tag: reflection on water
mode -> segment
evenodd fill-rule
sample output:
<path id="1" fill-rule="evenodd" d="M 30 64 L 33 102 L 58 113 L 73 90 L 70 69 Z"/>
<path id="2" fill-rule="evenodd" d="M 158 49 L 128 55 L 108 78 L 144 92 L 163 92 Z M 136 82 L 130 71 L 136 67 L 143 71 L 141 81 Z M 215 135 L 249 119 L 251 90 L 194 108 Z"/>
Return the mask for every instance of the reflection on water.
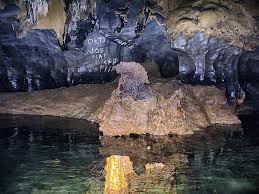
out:
<path id="1" fill-rule="evenodd" d="M 259 171 L 259 146 L 258 123 L 256 125 L 257 116 L 244 118 L 243 125 L 245 129 L 244 133 L 227 129 L 220 129 L 212 128 L 191 136 L 180 137 L 176 136 L 156 137 L 152 136 L 138 137 L 134 136 L 114 138 L 108 137 L 99 137 L 97 126 L 81 120 L 61 119 L 46 117 L 13 117 L 0 116 L 0 193 L 103 193 L 104 187 L 104 174 L 105 158 L 111 155 L 125 155 L 129 156 L 134 166 L 134 170 L 138 175 L 143 174 L 145 163 L 160 162 L 167 164 L 172 164 L 176 166 L 176 185 L 177 193 L 184 194 L 190 193 L 201 194 L 239 194 L 258 193 Z M 164 193 L 157 191 L 154 193 Z"/>

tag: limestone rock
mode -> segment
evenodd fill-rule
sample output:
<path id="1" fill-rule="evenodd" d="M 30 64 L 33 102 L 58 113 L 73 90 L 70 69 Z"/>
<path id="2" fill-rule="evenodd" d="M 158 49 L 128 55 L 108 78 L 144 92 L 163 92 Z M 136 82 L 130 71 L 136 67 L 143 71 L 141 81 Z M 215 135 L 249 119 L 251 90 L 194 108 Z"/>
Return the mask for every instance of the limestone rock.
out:
<path id="1" fill-rule="evenodd" d="M 232 111 L 230 111 L 232 110 L 228 108 L 227 109 L 228 105 L 225 97 L 222 92 L 219 96 L 219 91 L 214 89 L 216 88 L 210 86 L 206 87 L 198 86 L 192 87 L 192 89 L 195 99 L 197 99 L 198 103 L 202 105 L 202 109 L 205 111 L 205 115 L 206 115 L 209 121 L 210 125 L 219 125 L 223 124 L 227 125 L 240 124 L 240 119 L 239 121 L 238 117 L 234 116 Z"/>
<path id="2" fill-rule="evenodd" d="M 162 135 L 175 134 L 191 134 L 195 131 L 216 124 L 221 125 L 240 124 L 239 119 L 234 115 L 225 98 L 223 92 L 216 88 L 211 86 L 196 87 L 192 86 L 186 86 L 177 81 L 164 82 L 147 85 L 146 75 L 143 70 L 140 64 L 132 63 L 121 63 L 118 67 L 118 72 L 122 74 L 120 79 L 118 88 L 113 92 L 111 98 L 105 102 L 104 107 L 96 113 L 97 122 L 100 124 L 100 129 L 104 135 L 113 136 L 119 135 L 142 134 Z"/>
<path id="3" fill-rule="evenodd" d="M 18 17 L 21 21 L 22 24 L 17 34 L 20 38 L 26 36 L 27 32 L 32 29 L 49 29 L 54 30 L 61 45 L 63 42 L 64 27 L 66 21 L 65 6 L 62 0 L 29 0 L 27 1 L 22 3 L 21 2 L 19 6 L 21 10 L 18 16 Z"/>
<path id="4" fill-rule="evenodd" d="M 214 37 L 221 38 L 228 41 L 230 44 L 235 45 L 241 48 L 248 48 L 251 46 L 249 41 L 243 37 L 248 37 L 255 32 L 255 21 L 242 4 L 233 1 L 227 0 L 201 0 L 197 1 L 174 1 L 166 7 L 164 7 L 168 12 L 166 25 L 169 33 L 175 40 L 181 31 L 187 36 L 189 36 L 196 32 L 204 32 L 207 37 Z"/>
<path id="5" fill-rule="evenodd" d="M 145 84 L 148 83 L 147 74 L 142 66 L 136 63 L 132 62 L 133 63 L 122 63 L 117 66 L 116 70 L 122 74 L 119 83 L 119 87 L 113 92 L 110 100 L 106 101 L 105 106 L 97 117 L 98 121 L 100 121 L 100 130 L 104 132 L 105 135 L 129 135 L 132 131 L 137 131 L 141 134 L 144 134 L 148 132 L 147 123 L 149 118 L 148 115 L 155 109 L 156 103 L 156 99 L 152 93 L 150 89 L 145 87 Z"/>

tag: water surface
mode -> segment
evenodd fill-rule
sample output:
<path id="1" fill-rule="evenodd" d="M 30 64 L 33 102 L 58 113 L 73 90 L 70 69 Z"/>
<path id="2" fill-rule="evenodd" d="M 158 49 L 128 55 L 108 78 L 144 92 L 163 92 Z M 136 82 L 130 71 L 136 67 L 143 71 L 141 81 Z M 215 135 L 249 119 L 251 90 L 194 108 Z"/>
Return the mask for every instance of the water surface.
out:
<path id="1" fill-rule="evenodd" d="M 244 131 L 235 131 L 228 129 L 211 128 L 191 136 L 180 137 L 176 136 L 167 137 L 125 137 L 117 138 L 99 137 L 98 126 L 82 120 L 64 119 L 48 117 L 8 116 L 1 115 L 0 120 L 0 193 L 102 193 L 104 186 L 104 172 L 105 158 L 113 154 L 129 155 L 134 164 L 135 171 L 139 174 L 143 173 L 144 165 L 148 162 L 154 162 L 173 163 L 177 165 L 176 183 L 177 193 L 184 194 L 190 193 L 201 194 L 245 194 L 258 193 L 259 173 L 259 137 L 258 133 L 259 123 L 259 117 L 256 115 L 242 118 Z"/>

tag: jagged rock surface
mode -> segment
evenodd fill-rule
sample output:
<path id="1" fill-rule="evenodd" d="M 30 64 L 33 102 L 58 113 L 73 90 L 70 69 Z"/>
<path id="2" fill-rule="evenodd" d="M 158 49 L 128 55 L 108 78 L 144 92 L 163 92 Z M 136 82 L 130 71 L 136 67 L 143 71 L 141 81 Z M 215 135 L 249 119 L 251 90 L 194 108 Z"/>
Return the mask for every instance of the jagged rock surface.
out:
<path id="1" fill-rule="evenodd" d="M 0 91 L 26 91 L 50 88 L 54 88 L 64 86 L 68 86 L 68 83 L 66 79 L 67 75 L 67 63 L 63 56 L 55 34 L 51 31 L 47 30 L 36 30 L 28 32 L 27 36 L 21 39 L 16 38 L 16 33 L 19 27 L 19 23 L 14 19 L 18 9 L 14 6 L 10 6 L 5 9 L 9 10 L 8 14 L 1 14 L 2 17 L 0 21 L 0 87 Z"/>
<path id="2" fill-rule="evenodd" d="M 229 101 L 238 99 L 243 98 L 244 94 L 243 90 L 240 86 L 238 78 L 238 65 L 239 59 L 242 53 L 242 49 L 229 45 L 224 41 L 214 38 L 206 38 L 203 33 L 195 33 L 188 39 L 185 38 L 182 32 L 174 42 L 174 47 L 180 49 L 178 50 L 179 56 L 179 72 L 178 77 L 188 83 L 209 83 L 214 84 L 219 86 L 222 85 L 226 88 L 226 95 Z"/>
<path id="3" fill-rule="evenodd" d="M 239 62 L 238 68 L 239 76 L 239 81 L 241 86 L 245 92 L 246 94 L 246 99 L 244 104 L 244 108 L 247 109 L 248 107 L 248 112 L 251 111 L 259 111 L 259 60 L 259 47 L 257 47 L 254 51 L 250 52 L 244 52 L 241 56 Z"/>
<path id="4" fill-rule="evenodd" d="M 208 37 L 214 37 L 219 38 L 225 40 L 232 45 L 242 48 L 249 48 L 253 47 L 252 42 L 248 40 L 251 35 L 256 32 L 255 22 L 251 14 L 247 11 L 242 3 L 238 3 L 230 0 L 200 0 L 196 1 L 188 0 L 186 1 L 174 1 L 166 7 L 164 5 L 164 10 L 167 14 L 167 21 L 166 23 L 169 33 L 173 39 L 177 39 L 177 38 L 182 31 L 186 37 L 190 37 L 196 32 L 202 32 Z"/>
<path id="5" fill-rule="evenodd" d="M 165 83 L 158 83 L 151 85 L 146 85 L 146 73 L 141 65 L 136 63 L 120 63 L 118 66 L 118 73 L 122 73 L 119 82 L 119 86 L 112 94 L 111 98 L 107 100 L 103 108 L 97 112 L 96 118 L 104 135 L 113 136 L 119 135 L 142 134 L 164 135 L 173 134 L 191 134 L 195 131 L 213 125 L 240 125 L 239 119 L 234 115 L 232 111 L 228 106 L 223 93 L 214 87 L 199 87 L 185 86 L 176 81 Z"/>
<path id="6" fill-rule="evenodd" d="M 43 28 L 54 29 L 64 52 L 60 48 L 59 55 L 62 70 L 51 74 L 55 82 L 41 79 L 40 87 L 27 87 L 26 82 L 19 81 L 17 89 L 7 86 L 1 91 L 19 91 L 43 89 L 85 83 L 100 83 L 113 80 L 116 76 L 114 66 L 121 61 L 134 61 L 142 63 L 146 60 L 152 61 L 158 64 L 160 73 L 164 77 L 171 77 L 176 76 L 180 79 L 193 84 L 213 84 L 225 87 L 229 103 L 246 97 L 241 87 L 256 99 L 258 87 L 254 84 L 250 89 L 242 83 L 240 88 L 238 69 L 251 68 L 245 65 L 239 66 L 246 49 L 254 48 L 258 43 L 258 20 L 257 4 L 255 1 L 205 0 L 194 1 L 190 0 L 176 1 L 159 0 L 155 1 L 130 1 L 72 0 L 64 1 L 65 7 L 61 0 L 30 0 L 25 3 L 18 0 L 17 5 L 27 8 L 21 12 L 27 22 L 19 24 L 14 16 L 7 20 L 6 16 L 11 14 L 10 10 L 1 10 L 0 17 L 2 22 L 11 27 L 3 33 L 9 32 L 13 38 L 13 32 L 19 34 L 24 25 L 25 32 L 32 34 L 31 28 Z M 10 64 L 10 71 L 18 71 L 20 66 L 14 56 L 10 56 L 6 64 Z M 45 68 L 46 64 L 39 63 L 39 68 L 34 68 L 33 79 L 37 80 L 40 69 Z M 8 71 L 2 71 L 3 77 L 13 80 L 17 79 L 12 73 L 8 75 Z M 44 60 L 48 58 L 53 58 L 52 54 L 48 54 L 41 56 L 37 56 L 38 60 Z M 42 39 L 46 35 L 53 40 L 53 33 L 45 34 Z M 2 7 L 13 1 L 4 1 Z M 29 61 L 25 66 L 34 66 Z M 64 37 L 61 36 L 64 28 Z M 24 38 L 29 37 L 24 33 Z M 25 53 L 25 58 L 30 55 Z M 63 68 L 66 70 L 64 76 Z M 252 88 L 256 89 L 251 93 Z M 50 67 L 54 64 L 50 62 Z M 36 42 L 41 40 L 32 40 Z M 12 26 L 16 26 L 13 30 Z"/>
<path id="7" fill-rule="evenodd" d="M 114 79 L 115 75 L 116 74 L 103 72 L 105 70 L 98 70 L 100 68 L 86 58 L 84 53 L 80 54 L 78 52 L 70 51 L 63 52 L 60 46 L 55 33 L 51 30 L 40 30 L 36 29 L 27 32 L 26 36 L 18 39 L 16 35 L 20 28 L 20 24 L 16 18 L 19 10 L 15 5 L 9 6 L 4 10 L 0 10 L 0 76 L 0 91 L 28 91 L 53 88 L 64 87 L 76 84 L 85 83 L 100 83 Z M 80 57 L 83 61 L 79 61 Z M 111 70 L 110 65 L 109 68 Z"/>

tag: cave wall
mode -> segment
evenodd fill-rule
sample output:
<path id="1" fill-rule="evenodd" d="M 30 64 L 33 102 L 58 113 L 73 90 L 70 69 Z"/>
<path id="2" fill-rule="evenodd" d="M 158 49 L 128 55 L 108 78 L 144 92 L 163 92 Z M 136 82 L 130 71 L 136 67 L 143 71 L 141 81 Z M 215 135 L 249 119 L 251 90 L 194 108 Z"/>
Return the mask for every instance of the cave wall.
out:
<path id="1" fill-rule="evenodd" d="M 258 59 L 258 7 L 257 1 L 205 0 L 194 1 L 190 0 L 175 0 L 171 1 L 165 0 L 150 1 L 134 0 L 63 0 L 29 0 L 24 2 L 18 1 L 1 1 L 1 8 L 11 3 L 19 6 L 8 6 L 0 11 L 0 56 L 1 60 L 0 73 L 0 91 L 23 91 L 43 89 L 67 86 L 83 83 L 100 83 L 113 80 L 116 76 L 113 67 L 121 61 L 135 61 L 141 63 L 148 61 L 158 64 L 161 77 L 175 77 L 187 83 L 198 84 L 213 84 L 225 88 L 227 97 L 231 101 L 244 97 L 244 91 L 252 97 L 258 94 L 258 73 L 257 69 Z"/>

